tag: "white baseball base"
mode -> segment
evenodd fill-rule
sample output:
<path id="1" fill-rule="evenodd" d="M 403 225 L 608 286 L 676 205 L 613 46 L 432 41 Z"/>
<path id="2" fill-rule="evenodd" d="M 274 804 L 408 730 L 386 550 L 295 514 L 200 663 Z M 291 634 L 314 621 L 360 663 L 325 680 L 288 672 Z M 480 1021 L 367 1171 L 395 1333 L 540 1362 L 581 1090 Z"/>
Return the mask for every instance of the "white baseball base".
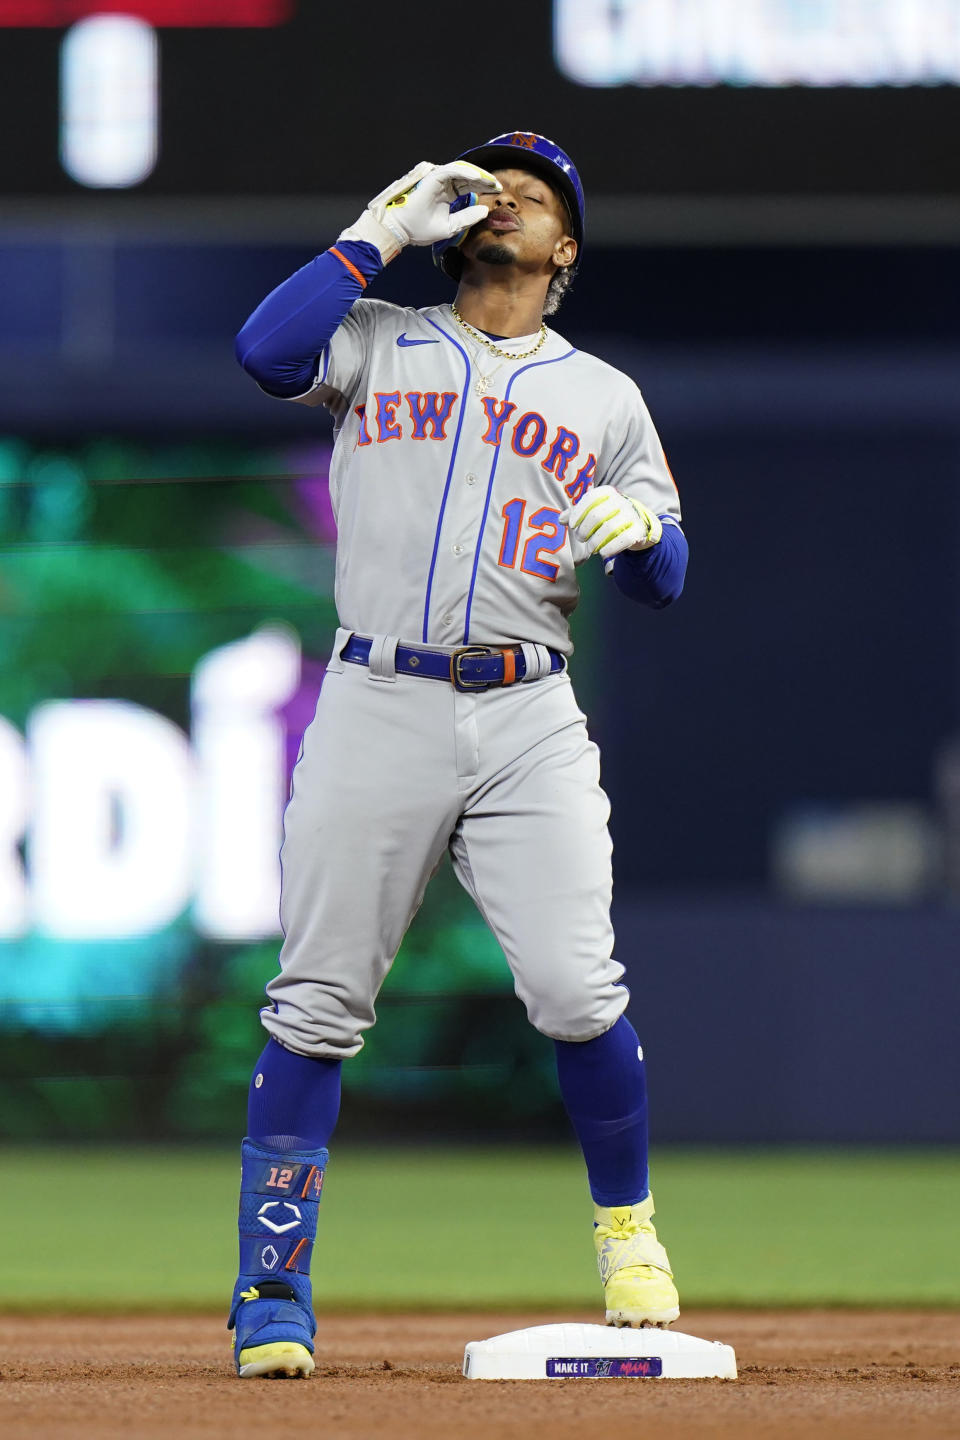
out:
<path id="1" fill-rule="evenodd" d="M 462 1372 L 467 1379 L 559 1379 L 630 1378 L 643 1379 L 738 1378 L 734 1348 L 719 1341 L 709 1341 L 671 1330 L 619 1328 L 600 1325 L 564 1323 L 521 1329 L 484 1340 L 467 1342 Z"/>

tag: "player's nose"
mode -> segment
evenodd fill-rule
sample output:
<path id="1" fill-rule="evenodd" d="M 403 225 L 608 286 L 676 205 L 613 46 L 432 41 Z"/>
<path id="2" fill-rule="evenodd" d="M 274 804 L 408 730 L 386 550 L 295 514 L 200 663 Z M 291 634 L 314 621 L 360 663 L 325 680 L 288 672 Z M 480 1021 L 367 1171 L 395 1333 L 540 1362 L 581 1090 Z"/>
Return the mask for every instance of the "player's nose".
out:
<path id="1" fill-rule="evenodd" d="M 495 176 L 501 183 L 501 191 L 495 194 L 486 194 L 482 197 L 492 208 L 501 207 L 518 208 L 517 197 L 512 182 L 508 180 L 504 172 L 500 172 Z"/>

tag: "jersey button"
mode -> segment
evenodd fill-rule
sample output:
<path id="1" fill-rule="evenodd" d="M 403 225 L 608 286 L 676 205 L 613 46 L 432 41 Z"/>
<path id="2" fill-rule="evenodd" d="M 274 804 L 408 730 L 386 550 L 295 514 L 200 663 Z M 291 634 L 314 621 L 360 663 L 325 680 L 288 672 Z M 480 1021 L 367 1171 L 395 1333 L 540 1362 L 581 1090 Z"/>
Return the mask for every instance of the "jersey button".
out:
<path id="1" fill-rule="evenodd" d="M 454 554 L 458 556 L 462 554 L 464 550 L 464 545 L 457 543 L 452 546 L 452 550 Z"/>
<path id="2" fill-rule="evenodd" d="M 453 621 L 453 617 L 452 614 L 446 614 L 442 616 L 442 623 L 447 626 L 451 625 Z"/>
<path id="3" fill-rule="evenodd" d="M 472 486 L 476 483 L 477 478 L 475 474 L 471 473 L 466 475 L 465 479 L 467 485 Z"/>

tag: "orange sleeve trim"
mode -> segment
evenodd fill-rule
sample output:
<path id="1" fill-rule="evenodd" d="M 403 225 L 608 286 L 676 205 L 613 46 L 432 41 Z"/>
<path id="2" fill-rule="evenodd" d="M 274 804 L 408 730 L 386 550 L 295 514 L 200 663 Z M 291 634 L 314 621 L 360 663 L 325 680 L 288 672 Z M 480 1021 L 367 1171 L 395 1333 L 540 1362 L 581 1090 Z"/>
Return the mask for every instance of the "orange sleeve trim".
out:
<path id="1" fill-rule="evenodd" d="M 514 683 L 516 676 L 516 657 L 513 649 L 506 649 L 502 650 L 504 667 L 503 684 L 508 685 Z"/>
<path id="2" fill-rule="evenodd" d="M 344 255 L 335 247 L 331 247 L 330 252 L 340 260 L 348 270 L 359 282 L 363 289 L 367 287 L 367 282 L 361 271 Z"/>

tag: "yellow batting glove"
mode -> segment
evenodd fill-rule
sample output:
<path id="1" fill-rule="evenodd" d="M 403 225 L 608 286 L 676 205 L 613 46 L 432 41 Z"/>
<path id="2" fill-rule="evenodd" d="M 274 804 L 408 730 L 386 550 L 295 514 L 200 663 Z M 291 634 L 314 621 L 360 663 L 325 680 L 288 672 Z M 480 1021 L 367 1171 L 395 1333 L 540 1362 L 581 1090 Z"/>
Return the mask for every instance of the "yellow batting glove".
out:
<path id="1" fill-rule="evenodd" d="M 659 517 L 640 502 L 619 492 L 609 485 L 590 488 L 577 504 L 564 511 L 559 517 L 587 548 L 590 556 L 599 554 L 605 561 L 626 550 L 646 550 L 658 544 L 662 537 L 662 525 Z"/>

